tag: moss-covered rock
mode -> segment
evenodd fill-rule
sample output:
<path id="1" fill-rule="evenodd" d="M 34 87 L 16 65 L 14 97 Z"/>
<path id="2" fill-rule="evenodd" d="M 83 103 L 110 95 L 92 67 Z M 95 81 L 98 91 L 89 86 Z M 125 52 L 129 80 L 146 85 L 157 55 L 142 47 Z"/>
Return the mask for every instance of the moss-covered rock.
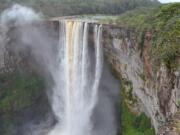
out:
<path id="1" fill-rule="evenodd" d="M 126 80 L 121 78 L 121 99 L 122 97 L 121 104 L 121 134 L 124 135 L 155 135 L 155 131 L 152 125 L 151 124 L 151 119 L 147 117 L 145 113 L 141 112 L 139 112 L 135 111 L 138 105 L 137 104 L 138 100 L 136 96 L 133 93 L 133 87 L 132 82 Z"/>
<path id="2" fill-rule="evenodd" d="M 122 108 L 121 106 L 122 111 L 120 112 L 122 112 L 121 117 L 122 133 L 120 134 L 125 135 L 155 135 L 155 131 L 153 127 L 151 126 L 151 122 L 150 118 L 149 118 L 143 113 L 142 113 L 139 115 L 136 114 L 132 112 L 131 111 L 124 102 L 123 104 L 122 102 Z"/>
<path id="3" fill-rule="evenodd" d="M 122 78 L 121 73 L 116 70 L 113 65 L 114 64 L 110 64 L 111 70 L 113 75 L 119 79 L 121 84 L 120 92 L 121 94 L 121 101 L 115 106 L 119 109 L 118 110 L 120 117 L 120 126 L 118 134 L 121 135 L 155 135 L 155 130 L 151 123 L 151 120 L 145 113 L 141 112 L 137 112 L 137 110 L 138 104 L 137 106 L 138 101 L 137 97 L 134 95 L 133 90 L 133 86 L 132 82 L 127 80 L 124 78 Z"/>
<path id="4" fill-rule="evenodd" d="M 23 127 L 29 122 L 34 122 L 39 123 L 39 121 L 45 121 L 46 118 L 49 112 L 51 112 L 51 109 L 49 105 L 48 100 L 45 94 L 44 80 L 38 75 L 36 73 L 25 71 L 19 70 L 12 73 L 6 73 L 0 74 L 0 134 L 5 135 L 13 135 L 24 134 Z"/>
<path id="5" fill-rule="evenodd" d="M 38 75 L 31 73 L 20 72 L 16 71 L 17 72 L 9 73 L 5 73 L 0 75 L 0 112 L 5 112 L 16 111 L 29 106 L 33 104 L 33 103 L 40 95 L 41 94 L 44 87 L 43 81 Z"/>

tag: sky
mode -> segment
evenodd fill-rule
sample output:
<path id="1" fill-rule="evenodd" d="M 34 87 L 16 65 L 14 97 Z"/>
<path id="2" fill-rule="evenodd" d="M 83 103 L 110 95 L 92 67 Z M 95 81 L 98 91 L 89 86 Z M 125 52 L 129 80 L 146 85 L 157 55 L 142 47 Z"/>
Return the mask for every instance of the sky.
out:
<path id="1" fill-rule="evenodd" d="M 180 0 L 158 0 L 162 3 L 166 3 L 173 2 L 180 2 Z"/>

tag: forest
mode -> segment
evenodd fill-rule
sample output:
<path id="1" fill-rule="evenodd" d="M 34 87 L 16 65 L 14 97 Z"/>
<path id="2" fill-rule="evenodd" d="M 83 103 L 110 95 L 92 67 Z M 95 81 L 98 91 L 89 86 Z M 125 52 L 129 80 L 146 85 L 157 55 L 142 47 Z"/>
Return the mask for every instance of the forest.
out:
<path id="1" fill-rule="evenodd" d="M 35 10 L 40 12 L 44 14 L 46 16 L 54 17 L 61 16 L 73 15 L 90 14 L 111 14 L 109 15 L 115 14 L 119 14 L 125 12 L 125 11 L 134 9 L 138 7 L 147 7 L 158 6 L 160 3 L 156 0 L 110 0 L 111 1 L 107 0 L 1 0 L 0 9 L 0 11 L 4 10 L 6 8 L 15 3 L 19 3 L 26 6 L 34 8 Z"/>

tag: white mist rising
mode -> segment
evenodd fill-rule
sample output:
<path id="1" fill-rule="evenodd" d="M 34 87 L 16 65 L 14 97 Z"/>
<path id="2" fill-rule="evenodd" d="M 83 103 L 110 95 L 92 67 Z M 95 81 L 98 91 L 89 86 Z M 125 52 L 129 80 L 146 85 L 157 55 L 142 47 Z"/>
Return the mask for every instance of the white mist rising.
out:
<path id="1" fill-rule="evenodd" d="M 102 58 L 101 37 L 101 26 L 95 26 L 94 29 L 95 55 L 95 59 L 93 60 L 92 59 L 89 54 L 88 40 L 89 32 L 89 24 L 84 22 L 76 21 L 60 21 L 60 26 L 59 61 L 59 65 L 54 75 L 55 85 L 53 92 L 52 104 L 54 112 L 58 118 L 58 122 L 56 126 L 48 135 L 92 135 L 92 124 L 91 117 L 97 100 L 100 77 L 101 77 L 103 59 Z M 92 61 L 96 62 L 93 65 Z M 94 71 L 91 70 L 94 69 Z"/>
<path id="2" fill-rule="evenodd" d="M 0 67 L 2 68 L 4 65 L 4 60 L 3 56 L 5 49 L 5 45 L 9 37 L 6 37 L 6 35 L 11 26 L 16 26 L 20 25 L 24 23 L 30 23 L 35 21 L 39 21 L 40 19 L 40 14 L 38 14 L 35 12 L 30 8 L 24 7 L 18 4 L 16 4 L 2 12 L 0 16 Z"/>
<path id="3" fill-rule="evenodd" d="M 11 8 L 5 10 L 2 14 L 0 19 L 1 21 L 2 26 L 4 24 L 6 24 L 10 22 L 14 21 L 15 25 L 19 25 L 23 23 L 28 23 L 36 21 L 39 21 L 40 20 L 40 16 L 42 15 L 35 13 L 37 12 L 35 12 L 30 8 L 25 7 L 18 4 L 13 5 Z"/>
<path id="4" fill-rule="evenodd" d="M 116 135 L 117 125 L 115 115 L 114 103 L 117 98 L 118 92 L 118 86 L 116 81 L 109 72 L 109 69 L 103 63 L 102 44 L 101 46 L 102 36 L 102 28 L 101 26 L 77 20 L 63 20 L 59 22 L 59 37 L 53 36 L 54 34 L 49 33 L 50 29 L 39 21 L 38 25 L 32 23 L 41 20 L 40 15 L 36 13 L 31 9 L 19 5 L 15 5 L 9 9 L 5 10 L 1 16 L 1 30 L 3 34 L 0 37 L 1 49 L 6 51 L 6 44 L 13 53 L 19 57 L 18 53 L 26 53 L 28 49 L 29 59 L 33 65 L 42 75 L 45 79 L 48 87 L 47 92 L 53 113 L 50 108 L 48 113 L 53 117 L 48 117 L 38 124 L 33 122 L 32 121 L 26 124 L 21 133 L 21 135 L 95 135 Z M 16 40 L 9 45 L 8 42 L 11 38 Z M 55 113 L 57 123 L 54 122 L 53 114 Z M 90 36 L 90 29 L 94 29 L 91 32 Z M 89 43 L 90 39 L 93 43 Z M 4 54 L 0 52 L 0 56 Z"/>

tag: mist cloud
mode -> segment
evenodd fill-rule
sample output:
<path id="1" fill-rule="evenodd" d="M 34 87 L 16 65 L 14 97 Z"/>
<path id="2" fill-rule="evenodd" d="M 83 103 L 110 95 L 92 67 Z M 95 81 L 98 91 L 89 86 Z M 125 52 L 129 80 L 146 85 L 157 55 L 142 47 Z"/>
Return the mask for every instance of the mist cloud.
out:
<path id="1" fill-rule="evenodd" d="M 47 27 L 42 20 L 42 15 L 34 11 L 30 8 L 19 5 L 16 4 L 2 12 L 0 19 L 0 69 L 4 64 L 4 57 L 6 57 L 6 60 L 17 60 L 18 63 L 21 59 L 25 59 L 28 64 L 29 68 L 32 68 L 38 72 L 46 80 L 51 80 L 49 76 L 47 77 L 48 72 L 53 71 L 50 68 L 54 67 L 55 54 L 52 47 L 56 44 L 57 45 L 56 41 L 51 34 Z M 21 122 L 23 123 L 23 127 L 17 127 L 15 124 L 15 128 L 12 135 L 44 135 L 46 130 L 48 129 L 47 127 L 51 126 L 54 121 L 54 118 L 50 107 L 47 112 L 43 113 L 48 115 L 37 124 L 37 119 L 33 119 L 29 121 L 25 121 L 30 118 L 24 118 L 25 120 Z M 33 116 L 33 118 L 39 117 L 37 113 L 37 116 Z M 49 108 L 49 105 L 46 101 L 47 106 Z M 30 115 L 25 117 L 31 117 Z M 16 130 L 18 130 L 17 132 L 16 134 Z"/>
<path id="2" fill-rule="evenodd" d="M 10 8 L 5 10 L 2 14 L 0 19 L 2 24 L 6 24 L 13 21 L 15 24 L 19 24 L 32 22 L 35 21 L 39 21 L 42 15 L 43 14 L 37 13 L 35 13 L 31 8 L 20 6 L 22 5 L 16 4 L 14 5 Z"/>
<path id="3" fill-rule="evenodd" d="M 43 76 L 47 79 L 45 80 L 50 80 L 48 75 L 55 76 L 56 74 L 55 70 L 58 62 L 57 55 L 57 49 L 59 37 L 55 37 L 51 35 L 51 31 L 49 31 L 47 27 L 41 22 L 42 18 L 42 15 L 36 12 L 29 8 L 21 6 L 16 4 L 3 12 L 0 18 L 0 25 L 2 33 L 3 33 L 0 37 L 2 41 L 0 45 L 6 48 L 5 46 L 8 45 L 11 50 L 17 57 L 20 52 L 27 53 L 28 51 L 29 59 L 36 62 L 32 64 L 37 64 L 38 69 L 43 71 L 43 73 L 47 73 Z M 103 76 L 100 83 L 99 93 L 98 98 L 98 102 L 94 110 L 93 115 L 93 123 L 96 125 L 93 129 L 93 135 L 115 135 L 117 127 L 115 116 L 115 112 L 114 105 L 118 98 L 118 82 L 114 79 L 110 73 L 108 68 L 105 66 L 103 70 Z M 45 132 L 43 128 L 47 129 L 46 125 L 46 121 L 44 121 L 38 125 L 34 125 L 34 122 L 27 124 L 28 131 L 25 126 L 23 135 L 29 135 L 27 134 L 36 135 L 45 135 Z M 48 118 L 47 125 L 52 125 L 48 123 L 53 123 L 51 119 L 52 118 Z M 46 81 L 53 87 L 53 76 L 51 81 Z M 48 88 L 48 92 L 52 91 L 52 87 Z M 6 42 L 12 40 L 12 42 L 8 43 Z M 37 22 L 37 25 L 32 23 Z M 13 31 L 12 29 L 13 26 Z M 51 98 L 50 101 L 51 103 Z"/>

